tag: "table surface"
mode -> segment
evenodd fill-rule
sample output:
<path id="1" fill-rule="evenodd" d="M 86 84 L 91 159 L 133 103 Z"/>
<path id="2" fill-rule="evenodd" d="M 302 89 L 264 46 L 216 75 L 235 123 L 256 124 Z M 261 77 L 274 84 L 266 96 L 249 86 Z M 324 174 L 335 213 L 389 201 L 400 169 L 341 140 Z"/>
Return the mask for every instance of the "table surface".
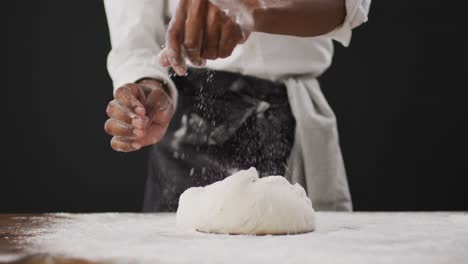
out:
<path id="1" fill-rule="evenodd" d="M 307 234 L 283 236 L 270 236 L 216 235 L 182 231 L 175 228 L 175 214 L 126 214 L 116 213 L 94 214 L 0 215 L 0 262 L 13 261 L 17 263 L 207 263 L 377 263 L 467 263 L 468 255 L 468 212 L 453 213 L 449 212 L 427 213 L 356 213 L 318 212 L 317 217 L 317 230 Z"/>

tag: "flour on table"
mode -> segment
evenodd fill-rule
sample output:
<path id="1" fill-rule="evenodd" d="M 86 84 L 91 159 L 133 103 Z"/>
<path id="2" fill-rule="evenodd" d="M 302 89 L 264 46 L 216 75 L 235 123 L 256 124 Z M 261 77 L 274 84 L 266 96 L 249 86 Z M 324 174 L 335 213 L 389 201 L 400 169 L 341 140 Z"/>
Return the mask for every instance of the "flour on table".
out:
<path id="1" fill-rule="evenodd" d="M 242 234 L 255 234 L 259 235 L 270 234 L 293 234 L 313 231 L 315 227 L 315 214 L 310 200 L 302 187 L 298 184 L 292 185 L 283 176 L 272 176 L 260 178 L 255 168 L 247 170 L 242 170 L 223 180 L 207 186 L 190 188 L 181 195 L 177 212 L 177 226 L 182 229 L 213 233 Z"/>

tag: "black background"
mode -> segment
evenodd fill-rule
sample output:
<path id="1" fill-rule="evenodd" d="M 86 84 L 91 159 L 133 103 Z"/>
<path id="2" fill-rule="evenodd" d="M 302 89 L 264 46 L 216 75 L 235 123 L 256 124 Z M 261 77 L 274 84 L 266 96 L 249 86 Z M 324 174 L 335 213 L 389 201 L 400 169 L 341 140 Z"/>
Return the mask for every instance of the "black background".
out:
<path id="1" fill-rule="evenodd" d="M 333 66 L 322 79 L 323 89 L 338 118 L 342 144 L 351 189 L 356 210 L 468 210 L 467 120 L 468 108 L 466 101 L 468 69 L 466 65 L 468 52 L 466 17 L 462 1 L 397 1 L 373 0 L 369 23 L 356 30 L 350 47 L 346 49 L 338 45 Z M 123 154 L 112 151 L 109 146 L 109 138 L 104 132 L 105 108 L 112 95 L 111 83 L 106 70 L 106 57 L 110 47 L 106 21 L 102 1 L 9 1 L 2 4 L 2 24 L 7 27 L 1 32 L 2 58 L 2 130 L 7 133 L 3 138 L 0 192 L 0 212 L 43 212 L 58 211 L 81 212 L 104 211 L 140 211 L 146 167 L 146 152 Z"/>

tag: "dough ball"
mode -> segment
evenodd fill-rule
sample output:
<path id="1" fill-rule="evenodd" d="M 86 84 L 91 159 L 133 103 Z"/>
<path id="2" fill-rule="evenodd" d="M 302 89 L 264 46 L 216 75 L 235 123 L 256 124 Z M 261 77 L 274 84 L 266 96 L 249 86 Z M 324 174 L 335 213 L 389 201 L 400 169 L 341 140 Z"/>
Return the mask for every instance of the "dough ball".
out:
<path id="1" fill-rule="evenodd" d="M 313 231 L 315 227 L 315 215 L 311 201 L 307 196 L 303 188 L 298 184 L 292 185 L 283 176 L 272 176 L 260 178 L 255 168 L 251 168 L 247 170 L 242 170 L 223 180 L 204 187 L 196 187 L 188 189 L 181 195 L 177 212 L 177 226 L 182 229 L 211 233 L 244 234 L 260 235 L 275 234 L 295 234 Z"/>

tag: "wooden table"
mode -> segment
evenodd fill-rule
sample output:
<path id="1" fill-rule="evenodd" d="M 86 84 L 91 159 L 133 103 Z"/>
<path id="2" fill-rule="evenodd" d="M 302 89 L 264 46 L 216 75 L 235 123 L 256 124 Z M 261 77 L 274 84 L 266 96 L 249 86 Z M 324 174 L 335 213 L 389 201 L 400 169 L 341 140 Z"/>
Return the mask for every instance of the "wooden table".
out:
<path id="1" fill-rule="evenodd" d="M 8 261 L 15 263 L 270 263 L 441 263 L 468 263 L 468 212 L 451 213 L 447 212 L 431 213 L 332 213 L 318 212 L 317 217 L 317 231 L 308 234 L 284 236 L 240 236 L 216 235 L 182 231 L 175 228 L 175 214 L 66 214 L 20 215 L 8 214 L 0 215 L 0 264 Z"/>
<path id="2" fill-rule="evenodd" d="M 67 263 L 71 264 L 76 263 L 95 263 L 76 258 L 72 258 L 55 256 L 45 253 L 37 253 L 29 252 L 27 243 L 24 242 L 29 237 L 35 236 L 34 234 L 28 231 L 42 228 L 55 220 L 60 219 L 60 216 L 48 214 L 0 214 L 0 263 L 42 263 Z"/>

